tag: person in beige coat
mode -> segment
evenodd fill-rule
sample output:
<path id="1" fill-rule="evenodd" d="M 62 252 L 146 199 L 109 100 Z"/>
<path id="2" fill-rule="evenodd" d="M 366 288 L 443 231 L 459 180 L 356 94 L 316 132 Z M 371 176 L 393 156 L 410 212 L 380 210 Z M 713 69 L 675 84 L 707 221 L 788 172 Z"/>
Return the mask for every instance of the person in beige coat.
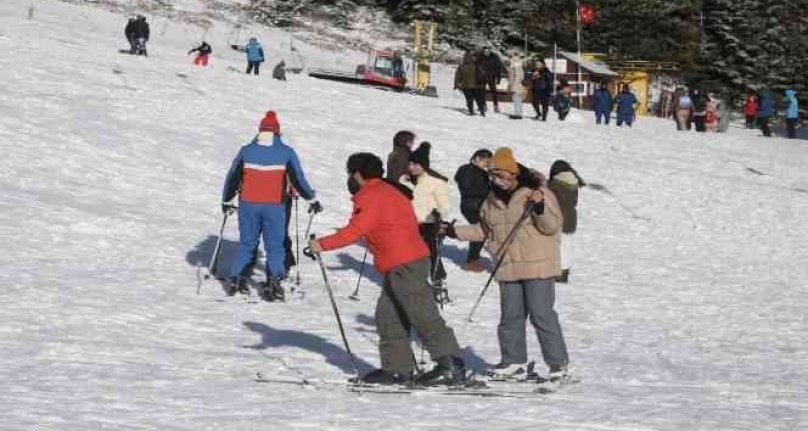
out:
<path id="1" fill-rule="evenodd" d="M 501 312 L 498 332 L 501 360 L 489 374 L 496 378 L 511 379 L 525 378 L 529 368 L 526 342 L 526 319 L 528 318 L 537 333 L 544 361 L 549 366 L 551 379 L 565 377 L 567 372 L 568 354 L 557 314 L 554 309 L 555 289 L 555 277 L 560 273 L 560 237 L 563 221 L 559 205 L 552 191 L 542 184 L 537 188 L 530 188 L 526 179 L 528 174 L 516 161 L 510 148 L 499 148 L 494 155 L 489 166 L 494 188 L 482 205 L 479 224 L 468 226 L 442 225 L 446 235 L 464 241 L 486 241 L 486 247 L 494 258 L 503 260 L 494 278 L 499 282 Z M 522 221 L 515 231 L 515 239 L 501 256 L 496 256 L 509 234 L 526 211 L 531 211 L 530 216 Z"/>
<path id="2" fill-rule="evenodd" d="M 449 190 L 448 179 L 430 168 L 430 157 L 431 144 L 423 141 L 416 150 L 411 153 L 409 160 L 409 177 L 406 185 L 412 188 L 413 194 L 413 205 L 422 238 L 429 247 L 431 263 L 431 281 L 435 291 L 436 299 L 443 304 L 448 298 L 443 286 L 446 276 L 446 272 L 439 257 L 440 241 L 438 234 L 440 220 L 448 218 L 449 204 Z"/>
<path id="3" fill-rule="evenodd" d="M 508 90 L 512 97 L 513 109 L 513 113 L 509 118 L 516 119 L 523 119 L 522 102 L 528 89 L 524 86 L 525 76 L 524 64 L 525 60 L 524 54 L 517 54 L 507 61 L 508 71 Z"/>

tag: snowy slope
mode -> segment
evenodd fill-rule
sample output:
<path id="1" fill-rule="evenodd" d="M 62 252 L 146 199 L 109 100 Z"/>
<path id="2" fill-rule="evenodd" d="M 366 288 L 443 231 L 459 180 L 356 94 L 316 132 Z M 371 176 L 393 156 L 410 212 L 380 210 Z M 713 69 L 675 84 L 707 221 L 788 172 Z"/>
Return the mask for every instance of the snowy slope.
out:
<path id="1" fill-rule="evenodd" d="M 230 27 L 216 22 L 206 37 L 217 50 L 212 69 L 193 69 L 185 52 L 200 36 L 198 28 L 157 18 L 148 60 L 121 55 L 123 16 L 48 0 L 37 2 L 34 20 L 27 20 L 29 1 L 7 0 L 0 3 L 0 238 L 0 319 L 0 430 L 160 429 L 167 430 L 331 429 L 442 430 L 798 430 L 808 428 L 808 350 L 805 346 L 808 268 L 808 175 L 805 143 L 758 137 L 756 132 L 734 129 L 727 135 L 678 134 L 669 122 L 646 119 L 630 130 L 595 127 L 589 113 L 575 114 L 566 124 L 461 116 L 461 99 L 450 91 L 448 70 L 440 68 L 441 99 L 420 98 L 294 76 L 286 83 L 241 75 L 242 55 L 225 48 Z M 557 303 L 574 367 L 584 381 L 563 393 L 530 400 L 378 396 L 252 383 L 256 370 L 292 378 L 343 379 L 351 374 L 317 268 L 307 262 L 302 267 L 304 296 L 283 304 L 252 303 L 242 298 L 226 298 L 214 281 L 196 296 L 196 265 L 205 264 L 219 220 L 219 193 L 224 174 L 240 145 L 251 138 L 264 111 L 278 110 L 286 140 L 297 149 L 327 211 L 314 221 L 314 232 L 325 233 L 342 224 L 350 212 L 343 165 L 346 155 L 362 149 L 386 155 L 395 130 L 409 127 L 434 144 L 433 167 L 449 176 L 478 147 L 512 146 L 519 160 L 544 170 L 559 156 L 570 160 L 588 181 L 605 186 L 612 194 L 584 189 L 571 284 L 557 287 Z M 461 271 L 465 248 L 451 243 L 445 249 L 454 304 L 445 311 L 471 366 L 479 370 L 498 360 L 496 294 L 487 297 L 473 325 L 463 320 L 486 276 Z M 356 280 L 363 249 L 356 247 L 325 256 L 352 344 L 365 369 L 378 364 L 372 316 L 378 275 L 363 283 L 361 303 L 346 300 Z M 302 44 L 299 49 L 315 62 L 352 64 L 362 53 L 332 54 Z M 255 30 L 268 45 L 270 67 L 279 59 L 290 36 L 277 31 Z M 232 223 L 225 232 L 231 252 L 238 230 Z"/>

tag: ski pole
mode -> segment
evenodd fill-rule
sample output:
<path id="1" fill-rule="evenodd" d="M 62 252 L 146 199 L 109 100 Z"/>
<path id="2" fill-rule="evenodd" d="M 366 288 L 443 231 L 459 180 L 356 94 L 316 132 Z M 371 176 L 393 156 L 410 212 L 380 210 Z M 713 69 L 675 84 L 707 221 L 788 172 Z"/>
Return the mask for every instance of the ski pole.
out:
<path id="1" fill-rule="evenodd" d="M 530 215 L 536 203 L 531 202 L 526 206 L 524 211 L 513 227 L 500 247 L 496 254 L 497 261 L 487 281 L 479 295 L 467 318 L 468 322 L 472 322 L 475 313 L 491 284 L 497 272 L 504 260 L 505 254 L 510 246 L 516 238 L 516 233 L 522 224 Z"/>
<path id="2" fill-rule="evenodd" d="M 322 261 L 320 253 L 316 252 L 312 252 L 310 248 L 306 247 L 304 250 L 304 254 L 314 259 L 320 267 L 324 282 L 339 329 L 345 349 L 349 356 L 356 376 L 359 377 L 359 369 L 355 357 L 350 348 L 338 308 L 335 299 L 331 285 L 329 281 L 326 269 Z M 316 239 L 313 234 L 308 237 L 312 240 Z"/>
<path id="3" fill-rule="evenodd" d="M 223 232 L 225 228 L 228 217 L 235 210 L 225 211 L 224 213 L 221 225 L 219 230 L 218 235 L 212 256 L 208 265 L 207 270 L 203 278 L 206 280 L 210 279 L 211 275 L 214 273 L 220 252 L 222 239 L 223 237 Z M 197 295 L 199 295 L 201 291 L 201 281 L 197 287 Z"/>
<path id="4" fill-rule="evenodd" d="M 361 281 L 365 267 L 366 261 L 368 254 L 368 250 L 366 247 L 363 259 L 361 265 L 359 275 L 354 292 L 348 298 L 354 300 L 359 300 L 359 290 Z"/>
<path id="5" fill-rule="evenodd" d="M 298 203 L 299 199 L 296 195 L 294 198 L 295 224 L 295 229 L 296 257 L 296 279 L 295 283 L 299 288 L 300 284 L 300 255 L 299 232 L 299 216 Z"/>
<path id="6" fill-rule="evenodd" d="M 317 213 L 313 212 L 311 212 L 309 216 L 309 221 L 308 219 L 307 227 L 305 233 L 304 238 L 310 238 L 310 232 L 312 224 L 314 218 Z"/>

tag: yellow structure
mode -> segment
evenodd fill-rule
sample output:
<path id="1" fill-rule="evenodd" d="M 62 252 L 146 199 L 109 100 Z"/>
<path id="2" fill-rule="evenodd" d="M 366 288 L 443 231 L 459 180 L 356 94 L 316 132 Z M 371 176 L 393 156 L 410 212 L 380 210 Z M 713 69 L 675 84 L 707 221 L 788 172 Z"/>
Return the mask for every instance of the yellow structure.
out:
<path id="1" fill-rule="evenodd" d="M 650 85 L 650 78 L 648 73 L 644 71 L 620 71 L 618 81 L 617 79 L 618 87 L 613 94 L 617 94 L 623 87 L 623 86 L 628 85 L 638 100 L 638 107 L 636 111 L 636 116 L 645 116 L 650 105 L 650 96 L 649 91 Z"/>
<path id="2" fill-rule="evenodd" d="M 430 64 L 436 36 L 437 26 L 436 22 L 428 22 L 417 20 L 414 22 L 415 34 L 415 50 L 414 85 L 417 91 L 425 91 L 430 85 Z"/>

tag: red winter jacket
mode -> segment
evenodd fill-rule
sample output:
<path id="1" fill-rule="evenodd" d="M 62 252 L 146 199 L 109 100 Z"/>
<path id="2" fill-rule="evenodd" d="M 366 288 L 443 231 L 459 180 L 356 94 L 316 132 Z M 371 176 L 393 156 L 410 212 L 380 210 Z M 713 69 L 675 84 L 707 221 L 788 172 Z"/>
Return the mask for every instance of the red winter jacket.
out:
<path id="1" fill-rule="evenodd" d="M 746 99 L 744 107 L 745 115 L 754 117 L 757 113 L 759 104 L 756 98 L 750 97 Z"/>
<path id="2" fill-rule="evenodd" d="M 347 246 L 364 238 L 374 258 L 374 265 L 380 273 L 385 274 L 394 268 L 420 260 L 429 256 L 429 250 L 419 234 L 418 225 L 411 201 L 400 191 L 393 186 L 379 179 L 372 179 L 367 182 L 353 198 L 354 206 L 353 214 L 347 226 L 339 230 L 334 234 L 318 240 L 323 250 L 331 250 Z"/>

